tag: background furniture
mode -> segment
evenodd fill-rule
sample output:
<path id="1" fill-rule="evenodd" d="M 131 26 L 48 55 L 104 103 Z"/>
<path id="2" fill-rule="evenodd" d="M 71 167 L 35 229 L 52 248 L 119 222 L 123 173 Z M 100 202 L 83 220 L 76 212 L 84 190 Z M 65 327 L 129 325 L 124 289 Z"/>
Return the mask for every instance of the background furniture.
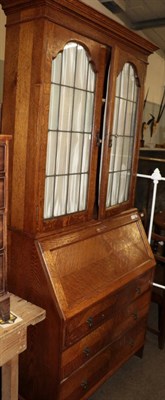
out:
<path id="1" fill-rule="evenodd" d="M 161 212 L 155 213 L 154 222 L 154 231 L 152 235 L 153 250 L 157 263 L 156 265 L 154 281 L 161 285 L 165 285 L 165 211 Z M 162 349 L 164 348 L 165 340 L 165 290 L 157 287 L 153 287 L 152 294 L 152 301 L 158 305 L 158 330 L 151 330 L 158 335 L 158 340 L 159 348 Z"/>
<path id="2" fill-rule="evenodd" d="M 152 149 L 142 148 L 144 149 L 140 149 L 138 169 L 138 173 L 142 174 L 151 175 L 157 167 L 160 172 L 163 178 L 165 176 L 165 149 L 160 149 L 156 148 Z M 150 215 L 153 185 L 151 180 L 147 179 L 138 178 L 137 181 L 136 188 L 135 201 L 135 205 L 140 211 L 145 209 L 146 215 L 146 229 L 148 228 L 148 224 Z M 165 200 L 164 181 L 160 181 L 158 187 L 157 191 L 156 206 L 156 213 L 165 209 Z M 143 193 L 143 196 L 140 194 Z"/>
<path id="3" fill-rule="evenodd" d="M 2 0 L 1 4 L 7 16 L 7 25 L 2 130 L 12 132 L 13 137 L 10 161 L 9 269 L 9 287 L 12 292 L 46 309 L 47 317 L 42 331 L 36 328 L 36 335 L 31 335 L 28 350 L 21 355 L 20 382 L 20 394 L 28 400 L 44 399 L 73 400 L 87 399 L 96 388 L 133 354 L 142 349 L 145 337 L 147 316 L 151 297 L 151 284 L 155 261 L 147 240 L 143 227 L 136 211 L 133 207 L 143 104 L 144 83 L 148 56 L 157 48 L 144 39 L 77 0 L 51 0 L 17 1 Z"/>
<path id="4" fill-rule="evenodd" d="M 18 374 L 19 354 L 26 350 L 27 346 L 27 328 L 31 325 L 35 325 L 39 322 L 45 319 L 45 311 L 42 309 L 10 293 L 11 311 L 20 319 L 18 323 L 6 323 L 7 327 L 3 328 L 2 323 L 0 326 L 0 365 L 2 368 L 2 400 L 18 400 Z"/>

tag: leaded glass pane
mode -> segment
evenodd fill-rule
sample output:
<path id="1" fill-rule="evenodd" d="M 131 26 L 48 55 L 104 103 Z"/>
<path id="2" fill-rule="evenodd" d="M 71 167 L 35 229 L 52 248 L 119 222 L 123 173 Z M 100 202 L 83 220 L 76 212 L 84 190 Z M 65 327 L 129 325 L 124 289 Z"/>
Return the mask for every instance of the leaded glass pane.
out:
<path id="1" fill-rule="evenodd" d="M 116 131 L 117 135 L 122 135 L 124 134 L 126 119 L 126 113 L 127 105 L 127 101 L 122 99 L 119 99 L 119 108 L 117 120 L 118 120 L 117 133 Z"/>
<path id="2" fill-rule="evenodd" d="M 77 49 L 77 57 L 76 72 L 75 83 L 75 87 L 85 90 L 87 89 L 88 70 L 89 66 L 88 58 L 87 58 L 85 50 L 80 46 L 78 44 Z"/>
<path id="3" fill-rule="evenodd" d="M 58 140 L 57 144 L 58 148 L 56 159 L 56 174 L 60 175 L 62 174 L 66 174 L 68 173 L 69 159 L 70 144 L 71 136 L 70 132 L 58 132 Z"/>
<path id="4" fill-rule="evenodd" d="M 86 208 L 87 196 L 88 180 L 88 174 L 83 174 L 81 175 L 80 190 L 80 197 L 79 195 L 80 200 L 79 205 L 79 209 L 80 211 L 85 209 Z"/>
<path id="5" fill-rule="evenodd" d="M 89 92 L 87 92 L 86 97 L 86 107 L 85 120 L 85 124 L 84 128 L 85 132 L 90 132 L 92 131 L 93 115 L 94 99 L 94 94 Z"/>
<path id="6" fill-rule="evenodd" d="M 44 218 L 50 218 L 52 216 L 53 210 L 53 202 L 54 184 L 54 177 L 47 177 L 45 183 L 45 195 L 44 212 Z"/>
<path id="7" fill-rule="evenodd" d="M 88 81 L 87 90 L 90 92 L 94 92 L 95 90 L 95 74 L 91 66 L 92 65 L 89 65 L 88 74 Z"/>
<path id="8" fill-rule="evenodd" d="M 68 191 L 67 208 L 67 212 L 68 214 L 71 213 L 78 211 L 79 193 L 80 179 L 80 175 L 76 174 L 74 175 L 70 175 L 69 178 Z"/>
<path id="9" fill-rule="evenodd" d="M 86 112 L 85 106 L 86 108 L 86 92 L 75 89 L 74 95 L 74 99 L 73 116 L 73 121 L 72 130 L 74 131 L 83 132 L 84 128 L 85 110 Z"/>
<path id="10" fill-rule="evenodd" d="M 51 81 L 52 83 L 56 83 L 59 84 L 61 79 L 61 65 L 62 59 L 61 61 L 62 56 L 60 52 L 56 57 L 57 58 L 52 61 L 52 70 Z"/>
<path id="11" fill-rule="evenodd" d="M 113 124 L 112 133 L 113 136 L 117 134 L 118 128 L 118 121 L 119 107 L 120 101 L 119 103 L 119 99 L 117 96 L 115 99 L 114 115 L 114 120 Z"/>
<path id="12" fill-rule="evenodd" d="M 118 194 L 120 182 L 120 172 L 114 172 L 112 178 L 112 189 L 111 200 L 111 204 L 112 206 L 118 204 Z"/>
<path id="13" fill-rule="evenodd" d="M 131 168 L 132 158 L 133 148 L 134 142 L 134 138 L 130 138 L 129 141 L 129 145 L 128 156 L 128 160 L 127 169 L 129 172 Z"/>
<path id="14" fill-rule="evenodd" d="M 65 47 L 62 53 L 62 71 L 61 84 L 65 86 L 68 86 L 73 87 L 74 85 L 75 76 L 76 62 L 77 46 L 75 43 L 71 42 L 70 41 Z"/>
<path id="15" fill-rule="evenodd" d="M 73 104 L 74 90 L 71 88 L 65 87 L 61 87 L 60 93 L 61 91 L 60 101 L 59 112 L 58 129 L 64 131 L 70 131 L 71 129 L 72 122 Z M 55 102 L 56 104 L 56 99 Z"/>
<path id="16" fill-rule="evenodd" d="M 128 99 L 128 92 L 129 78 L 129 74 L 130 66 L 127 62 L 124 66 L 124 67 L 121 74 L 121 84 L 119 97 L 121 98 Z"/>
<path id="17" fill-rule="evenodd" d="M 121 169 L 123 153 L 124 139 L 122 136 L 118 136 L 118 138 L 116 140 L 117 144 L 116 142 L 115 156 L 114 171 L 119 171 Z"/>
<path id="18" fill-rule="evenodd" d="M 127 137 L 124 138 L 123 153 L 121 169 L 124 170 L 126 170 L 128 167 L 129 165 L 129 169 L 131 164 L 130 162 L 132 158 L 131 156 L 132 154 L 132 146 L 130 146 L 130 141 L 131 143 L 134 141 Z"/>
<path id="19" fill-rule="evenodd" d="M 136 84 L 134 73 L 134 71 L 132 67 L 131 66 L 129 71 L 130 75 L 129 79 L 128 94 L 128 98 L 131 102 L 132 101 L 137 99 L 134 99 L 134 95 Z"/>
<path id="20" fill-rule="evenodd" d="M 85 135 L 84 136 L 83 144 L 82 161 L 82 165 L 81 169 L 83 173 L 85 172 L 87 173 L 89 169 L 90 150 L 91 146 L 91 135 L 87 134 Z"/>
<path id="21" fill-rule="evenodd" d="M 47 154 L 46 163 L 46 175 L 54 175 L 55 167 L 56 148 L 57 137 L 57 133 L 55 132 L 49 131 L 48 134 Z"/>
<path id="22" fill-rule="evenodd" d="M 59 105 L 59 101 L 60 89 L 58 85 L 54 84 L 52 84 L 51 87 L 50 103 L 49 116 L 48 129 L 52 130 L 56 130 L 58 125 L 58 121 Z"/>
<path id="23" fill-rule="evenodd" d="M 113 174 L 111 173 L 109 173 L 108 178 L 108 183 L 107 194 L 106 205 L 107 209 L 111 203 L 112 186 L 113 179 L 111 178 L 113 178 Z"/>
<path id="24" fill-rule="evenodd" d="M 70 164 L 70 168 L 69 172 L 72 173 L 80 173 L 81 169 L 81 159 L 82 153 L 83 139 L 83 135 L 80 133 L 73 132 L 72 134 L 71 151 Z"/>
<path id="25" fill-rule="evenodd" d="M 67 176 L 56 176 L 55 181 L 55 187 L 53 195 L 53 198 L 54 203 L 53 216 L 57 216 L 64 215 L 66 212 L 65 206 L 66 202 L 67 194 Z M 55 195 L 56 193 L 56 196 L 54 196 Z M 51 216 L 52 218 L 52 215 Z"/>
<path id="26" fill-rule="evenodd" d="M 134 116 L 133 113 L 133 103 L 129 101 L 127 103 L 126 115 L 125 126 L 125 135 L 126 135 L 130 136 L 132 133 L 132 120 Z"/>

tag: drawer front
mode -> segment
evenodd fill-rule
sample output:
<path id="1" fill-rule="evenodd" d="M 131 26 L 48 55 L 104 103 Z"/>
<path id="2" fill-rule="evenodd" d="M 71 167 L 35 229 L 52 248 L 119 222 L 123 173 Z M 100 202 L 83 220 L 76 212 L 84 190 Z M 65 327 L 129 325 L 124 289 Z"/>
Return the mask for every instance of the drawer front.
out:
<path id="1" fill-rule="evenodd" d="M 122 335 L 132 327 L 133 327 L 142 319 L 147 316 L 150 302 L 151 293 L 149 290 L 129 305 L 124 309 L 120 309 L 118 310 L 115 306 L 115 311 L 114 318 L 109 320 L 99 327 L 94 331 L 82 339 L 77 343 L 65 350 L 62 354 L 61 375 L 61 379 L 63 379 L 71 374 L 75 370 L 81 366 L 94 356 L 98 352 Z"/>
<path id="2" fill-rule="evenodd" d="M 3 242 L 4 228 L 4 215 L 1 211 L 0 213 L 0 251 L 2 250 L 4 245 L 3 243 L 4 241 Z"/>
<path id="3" fill-rule="evenodd" d="M 0 252 L 0 294 L 4 292 L 5 288 L 5 275 L 4 260 L 4 253 L 2 252 Z"/>
<path id="4" fill-rule="evenodd" d="M 116 308 L 116 311 L 114 321 L 114 336 L 117 337 L 121 336 L 123 332 L 127 331 L 130 328 L 136 325 L 143 317 L 147 317 L 149 309 L 150 302 L 151 296 L 151 291 L 148 291 L 131 303 L 126 306 L 125 308 L 121 307 L 122 308 Z"/>
<path id="5" fill-rule="evenodd" d="M 116 301 L 117 297 L 118 296 L 110 296 L 109 298 L 99 303 L 77 315 L 77 316 L 67 322 L 66 328 L 65 339 L 64 347 L 67 347 L 73 344 L 78 341 L 83 337 L 90 333 L 106 321 L 113 318 L 114 316 L 114 305 Z"/>
<path id="6" fill-rule="evenodd" d="M 1 143 L 0 146 L 0 173 L 4 173 L 5 171 L 5 159 L 6 149 L 6 145 Z"/>
<path id="7" fill-rule="evenodd" d="M 149 290 L 151 290 L 152 272 L 153 271 L 148 271 L 148 272 L 134 280 L 134 281 L 129 283 L 126 287 L 121 290 L 118 296 L 118 300 L 117 301 L 119 306 L 121 307 L 123 306 L 124 307 L 131 302 L 136 299 L 144 293 Z"/>
<path id="8" fill-rule="evenodd" d="M 62 353 L 61 368 L 61 379 L 64 379 L 85 363 L 89 361 L 94 355 L 100 351 L 109 344 L 111 343 L 113 329 L 114 319 L 110 319 L 102 325 L 88 335 L 86 336 L 77 343 L 73 345 L 67 349 Z"/>
<path id="9" fill-rule="evenodd" d="M 0 177 L 0 209 L 6 208 L 5 207 L 5 179 L 4 177 Z"/>
<path id="10" fill-rule="evenodd" d="M 109 296 L 109 298 L 99 303 L 85 311 L 73 318 L 67 321 L 66 328 L 64 336 L 64 340 L 63 347 L 64 349 L 72 345 L 88 334 L 94 330 L 99 326 L 109 319 L 113 318 L 113 317 L 119 309 L 127 307 L 128 304 L 134 300 L 138 299 L 140 296 L 151 288 L 152 271 L 148 272 L 127 285 L 121 291 L 114 295 Z"/>
<path id="11" fill-rule="evenodd" d="M 60 388 L 59 400 L 68 400 L 87 399 L 88 393 L 90 390 L 90 396 L 95 385 L 98 385 L 98 382 L 106 376 L 109 377 L 117 368 L 140 348 L 141 348 L 144 342 L 145 332 L 145 328 L 146 322 L 142 320 L 140 324 L 136 327 L 128 332 L 123 337 L 107 347 L 103 351 L 93 358 L 81 368 L 80 368 L 67 379 L 66 379 L 61 383 Z"/>

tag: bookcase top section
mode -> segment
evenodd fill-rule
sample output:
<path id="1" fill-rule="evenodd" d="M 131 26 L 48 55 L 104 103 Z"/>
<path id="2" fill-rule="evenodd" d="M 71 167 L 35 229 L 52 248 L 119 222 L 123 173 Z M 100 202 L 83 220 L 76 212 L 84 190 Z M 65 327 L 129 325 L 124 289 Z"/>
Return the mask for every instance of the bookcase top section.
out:
<path id="1" fill-rule="evenodd" d="M 6 0 L 0 0 L 0 3 L 6 15 L 11 17 L 11 19 L 7 21 L 7 25 L 20 22 L 20 21 L 25 22 L 32 19 L 36 19 L 45 18 L 60 25 L 65 26 L 68 22 L 67 20 L 68 16 L 73 19 L 72 29 L 75 30 L 79 29 L 79 24 L 83 24 L 81 27 L 85 33 L 87 28 L 90 34 L 94 28 L 95 29 L 109 38 L 116 40 L 120 39 L 124 43 L 130 43 L 131 46 L 137 48 L 142 52 L 148 55 L 158 49 L 157 46 L 121 24 L 99 12 L 93 8 L 86 4 L 85 4 L 78 0 Z M 17 22 L 11 15 L 17 15 Z M 27 11 L 30 10 L 30 13 Z"/>

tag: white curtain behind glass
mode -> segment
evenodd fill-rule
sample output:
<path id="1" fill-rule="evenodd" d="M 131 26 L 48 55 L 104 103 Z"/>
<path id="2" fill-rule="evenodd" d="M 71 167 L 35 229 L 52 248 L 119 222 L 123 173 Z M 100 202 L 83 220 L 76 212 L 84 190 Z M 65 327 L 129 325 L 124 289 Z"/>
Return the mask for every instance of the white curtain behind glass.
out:
<path id="1" fill-rule="evenodd" d="M 65 46 L 63 51 L 52 61 L 51 88 L 49 114 L 47 151 L 45 187 L 44 212 L 45 219 L 80 211 L 87 209 L 86 208 L 89 168 L 90 149 L 93 120 L 94 95 L 95 87 L 95 76 L 84 48 L 76 43 L 72 42 Z"/>
<path id="2" fill-rule="evenodd" d="M 138 91 L 134 69 L 129 63 L 125 63 L 123 69 L 117 78 L 116 85 L 114 116 L 112 134 L 112 145 L 109 169 L 108 183 L 106 204 L 106 208 L 119 204 L 128 200 L 132 161 L 133 150 L 135 131 L 135 125 L 137 105 L 137 101 Z"/>

